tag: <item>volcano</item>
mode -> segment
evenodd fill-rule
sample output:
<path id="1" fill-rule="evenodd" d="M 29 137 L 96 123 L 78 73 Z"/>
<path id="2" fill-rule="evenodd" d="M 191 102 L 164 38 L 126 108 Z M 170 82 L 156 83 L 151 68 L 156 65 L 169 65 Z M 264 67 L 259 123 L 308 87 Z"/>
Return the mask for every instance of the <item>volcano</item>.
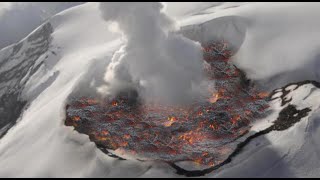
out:
<path id="1" fill-rule="evenodd" d="M 212 96 L 204 100 L 194 100 L 193 104 L 177 106 L 171 105 L 163 105 L 155 103 L 146 103 L 140 100 L 136 91 L 121 92 L 116 98 L 106 98 L 101 100 L 97 98 L 83 97 L 79 99 L 72 98 L 66 107 L 67 117 L 65 125 L 70 126 L 74 126 L 76 131 L 89 135 L 91 141 L 96 143 L 98 147 L 108 153 L 108 150 L 114 150 L 116 154 L 125 153 L 132 155 L 141 160 L 145 160 L 162 161 L 170 163 L 185 161 L 190 161 L 202 167 L 210 167 L 218 165 L 225 160 L 235 150 L 237 140 L 247 134 L 251 127 L 251 123 L 257 119 L 268 115 L 268 103 L 269 93 L 263 91 L 252 84 L 246 77 L 243 71 L 237 68 L 230 60 L 232 53 L 227 43 L 223 41 L 213 42 L 203 45 L 204 59 L 203 69 L 210 80 L 215 82 L 216 92 L 208 84 L 208 90 L 211 92 Z"/>
<path id="2" fill-rule="evenodd" d="M 207 89 L 213 94 L 203 101 L 195 99 L 193 104 L 182 106 L 165 105 L 154 102 L 150 103 L 143 102 L 138 93 L 133 90 L 121 92 L 114 98 L 108 97 L 104 99 L 89 97 L 69 97 L 69 102 L 66 107 L 66 115 L 65 126 L 72 126 L 80 133 L 87 134 L 100 150 L 110 156 L 124 161 L 126 157 L 134 158 L 140 161 L 158 161 L 166 163 L 177 170 L 177 174 L 188 176 L 203 176 L 231 162 L 232 158 L 241 152 L 244 147 L 257 137 L 275 131 L 282 131 L 289 128 L 308 115 L 312 109 L 308 108 L 297 109 L 295 105 L 289 104 L 293 99 L 288 97 L 296 90 L 306 85 L 311 85 L 319 89 L 320 84 L 314 81 L 305 81 L 297 83 L 292 83 L 282 88 L 267 92 L 257 86 L 248 79 L 243 71 L 236 67 L 230 60 L 233 54 L 231 49 L 225 41 L 215 41 L 203 45 L 204 59 L 203 68 L 208 78 L 215 82 L 216 92 L 209 83 Z M 269 107 L 276 100 L 281 107 L 277 119 L 257 133 L 250 133 L 256 121 L 267 117 L 275 110 Z"/>
<path id="3" fill-rule="evenodd" d="M 198 67 L 209 80 L 204 87 L 210 95 L 193 98 L 186 97 L 191 104 L 177 105 L 168 105 L 157 102 L 145 102 L 141 91 L 133 89 L 121 92 L 112 97 L 98 98 L 97 88 L 105 84 L 106 67 L 110 65 L 116 52 L 126 45 L 121 36 L 111 22 L 106 22 L 99 13 L 99 3 L 88 3 L 69 9 L 50 18 L 21 41 L 0 50 L 0 177 L 190 177 L 319 177 L 320 118 L 320 80 L 318 50 L 320 42 L 318 34 L 320 25 L 315 19 L 319 16 L 320 3 L 199 3 L 167 3 L 167 14 L 176 19 L 180 27 L 176 33 L 197 42 L 197 46 L 203 50 L 203 61 L 197 57 Z M 150 57 L 159 57 L 156 50 Z M 185 54 L 186 51 L 175 50 L 174 52 Z"/>

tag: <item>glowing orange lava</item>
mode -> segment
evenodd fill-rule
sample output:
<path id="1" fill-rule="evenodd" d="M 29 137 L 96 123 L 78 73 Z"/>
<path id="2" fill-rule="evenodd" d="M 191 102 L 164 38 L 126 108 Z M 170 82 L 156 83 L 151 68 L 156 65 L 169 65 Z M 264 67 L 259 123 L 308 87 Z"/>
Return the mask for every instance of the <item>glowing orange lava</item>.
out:
<path id="1" fill-rule="evenodd" d="M 269 96 L 269 93 L 267 92 L 260 92 L 259 94 L 258 92 L 258 97 L 263 98 L 265 98 Z"/>
<path id="2" fill-rule="evenodd" d="M 260 91 L 245 84 L 246 81 L 244 73 L 228 61 L 232 54 L 226 42 L 212 43 L 203 48 L 205 61 L 204 70 L 210 80 L 214 80 L 215 88 L 208 84 L 208 92 L 212 96 L 201 99 L 197 99 L 194 103 L 186 105 L 165 105 L 154 102 L 145 102 L 138 99 L 133 103 L 129 103 L 129 98 L 125 95 L 110 99 L 97 99 L 84 97 L 79 99 L 73 99 L 67 106 L 67 118 L 65 124 L 68 126 L 74 126 L 77 131 L 89 135 L 90 139 L 106 149 L 118 150 L 149 159 L 168 161 L 174 162 L 184 160 L 192 161 L 198 164 L 213 166 L 224 160 L 232 151 L 236 146 L 234 143 L 236 139 L 249 132 L 251 122 L 263 115 L 269 106 L 265 100 L 269 93 Z"/>
<path id="3" fill-rule="evenodd" d="M 79 121 L 80 119 L 80 117 L 79 116 L 75 116 L 71 118 L 75 121 Z"/>
<path id="4" fill-rule="evenodd" d="M 113 101 L 112 104 L 112 106 L 117 106 L 118 105 L 117 101 Z"/>

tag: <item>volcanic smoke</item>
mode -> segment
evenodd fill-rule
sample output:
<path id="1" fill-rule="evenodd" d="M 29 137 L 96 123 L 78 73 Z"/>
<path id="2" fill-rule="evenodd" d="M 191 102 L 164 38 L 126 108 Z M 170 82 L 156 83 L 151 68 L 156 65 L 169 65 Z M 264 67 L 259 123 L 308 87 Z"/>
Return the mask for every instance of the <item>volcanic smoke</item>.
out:
<path id="1" fill-rule="evenodd" d="M 184 37 L 180 34 L 174 33 L 177 27 L 176 23 L 163 12 L 163 4 L 158 2 L 131 2 L 125 4 L 121 2 L 104 2 L 100 4 L 100 8 L 103 18 L 107 21 L 116 22 L 123 35 L 123 39 L 125 39 L 125 45 L 120 48 L 114 55 L 105 75 L 106 86 L 99 88 L 99 91 L 111 96 L 115 95 L 119 92 L 131 89 L 138 91 L 139 96 L 142 96 L 146 100 L 155 100 L 167 103 L 180 103 L 191 102 L 192 99 L 198 98 L 206 92 L 201 90 L 202 84 L 209 82 L 204 79 L 202 51 L 200 44 Z"/>

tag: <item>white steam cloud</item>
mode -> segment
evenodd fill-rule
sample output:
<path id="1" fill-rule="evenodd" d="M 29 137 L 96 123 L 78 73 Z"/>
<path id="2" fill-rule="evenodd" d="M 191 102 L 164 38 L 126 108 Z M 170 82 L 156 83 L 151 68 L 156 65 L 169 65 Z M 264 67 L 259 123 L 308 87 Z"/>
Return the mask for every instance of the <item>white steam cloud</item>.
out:
<path id="1" fill-rule="evenodd" d="M 175 22 L 171 19 L 162 11 L 163 7 L 163 3 L 153 2 L 142 3 L 136 2 L 127 3 L 115 2 L 105 2 L 100 4 L 100 9 L 105 20 L 116 22 L 119 28 L 123 32 L 123 36 L 126 41 L 125 45 L 118 51 L 114 55 L 110 64 L 109 64 L 105 78 L 108 84 L 107 89 L 107 94 L 114 94 L 122 90 L 129 88 L 133 88 L 138 89 L 140 95 L 147 99 L 160 99 L 167 103 L 178 102 L 185 102 L 200 94 L 200 86 L 203 81 L 202 58 L 202 52 L 200 44 L 173 32 L 176 28 Z"/>

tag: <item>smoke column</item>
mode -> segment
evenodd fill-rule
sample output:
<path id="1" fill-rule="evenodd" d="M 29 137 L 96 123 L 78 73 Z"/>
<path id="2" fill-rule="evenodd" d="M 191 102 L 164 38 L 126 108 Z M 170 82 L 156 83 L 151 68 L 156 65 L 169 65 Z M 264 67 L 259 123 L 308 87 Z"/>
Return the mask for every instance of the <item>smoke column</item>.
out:
<path id="1" fill-rule="evenodd" d="M 107 68 L 105 79 L 108 84 L 107 89 L 108 94 L 114 94 L 122 90 L 130 88 L 135 88 L 144 99 L 161 100 L 167 103 L 186 102 L 201 94 L 201 85 L 204 80 L 202 66 L 202 52 L 200 44 L 173 32 L 176 28 L 176 23 L 163 12 L 163 4 L 158 2 L 132 2 L 128 3 L 116 2 L 104 2 L 99 4 L 103 18 L 107 21 L 111 21 L 116 22 L 121 31 L 126 42 L 124 46 L 114 54 L 112 61 Z"/>

